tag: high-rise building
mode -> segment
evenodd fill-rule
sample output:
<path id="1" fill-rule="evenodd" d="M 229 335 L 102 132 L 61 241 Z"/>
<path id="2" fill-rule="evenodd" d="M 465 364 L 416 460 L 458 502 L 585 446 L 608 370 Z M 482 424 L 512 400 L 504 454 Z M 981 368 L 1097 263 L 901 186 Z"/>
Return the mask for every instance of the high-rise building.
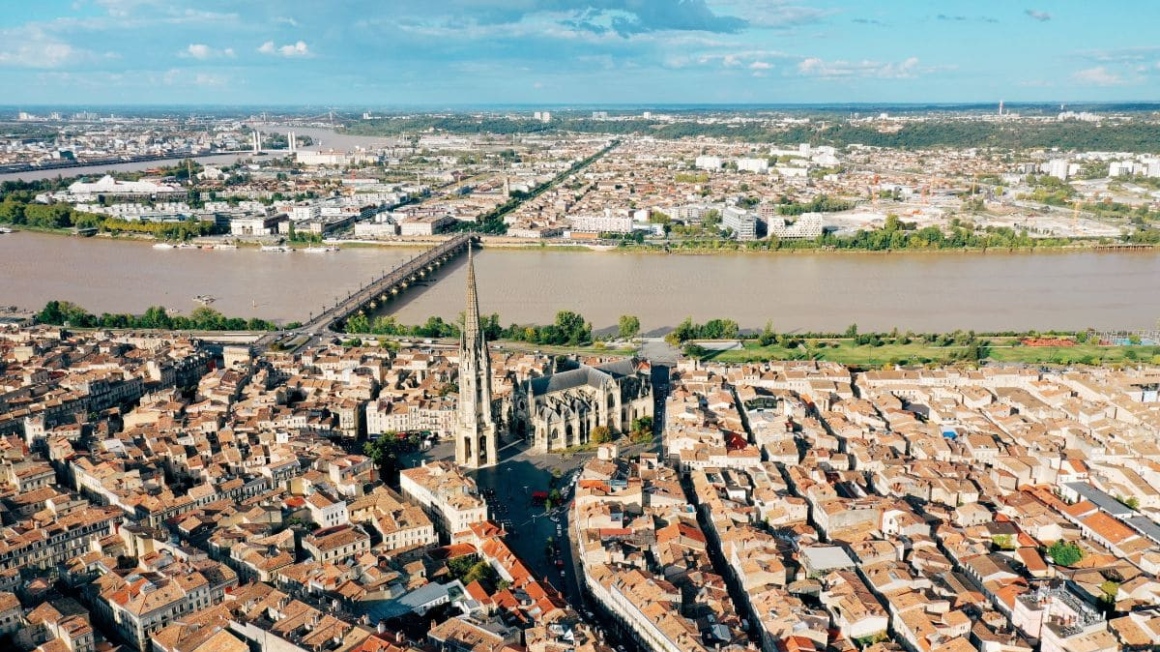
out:
<path id="1" fill-rule="evenodd" d="M 468 247 L 466 311 L 459 352 L 459 395 L 456 440 L 456 460 L 459 467 L 480 468 L 494 465 L 497 461 L 497 434 L 492 415 L 492 397 L 490 359 L 485 337 L 480 327 L 480 317 L 472 250 L 474 245 L 469 242 Z"/>

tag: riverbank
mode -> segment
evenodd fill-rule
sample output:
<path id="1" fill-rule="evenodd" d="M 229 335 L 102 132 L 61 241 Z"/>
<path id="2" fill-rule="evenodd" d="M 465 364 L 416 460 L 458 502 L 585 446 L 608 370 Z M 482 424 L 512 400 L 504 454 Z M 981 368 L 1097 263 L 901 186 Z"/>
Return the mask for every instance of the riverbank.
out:
<path id="1" fill-rule="evenodd" d="M 534 251 L 585 252 L 607 254 L 706 256 L 740 255 L 757 257 L 806 255 L 891 256 L 913 254 L 996 255 L 1093 252 L 1129 252 L 1152 253 L 1160 252 L 1160 244 L 1112 243 L 1089 240 L 1072 240 L 1067 245 L 1035 247 L 1000 247 L 916 248 L 878 250 L 823 247 L 794 247 L 771 249 L 751 248 L 732 241 L 718 241 L 729 246 L 671 247 L 650 243 L 621 246 L 614 244 L 596 244 L 564 240 L 526 240 L 507 237 L 481 235 L 482 247 L 512 251 Z M 321 244 L 357 248 L 428 248 L 444 240 L 451 235 L 411 239 L 373 240 L 338 238 L 327 239 Z M 224 234 L 215 236 L 202 236 L 191 239 L 192 244 L 232 244 L 244 247 L 258 247 L 276 242 L 280 237 L 246 238 Z M 145 242 L 163 242 L 171 240 L 151 233 L 117 232 L 98 232 L 90 237 Z M 79 235 L 72 229 L 3 224 L 15 232 L 24 231 L 55 235 L 74 236 Z M 310 243 L 288 243 L 287 246 L 310 246 Z"/>
<path id="2" fill-rule="evenodd" d="M 1021 344 L 1022 336 L 989 338 L 980 335 L 977 351 L 982 355 L 978 360 L 964 359 L 972 345 L 939 346 L 920 342 L 883 344 L 879 346 L 859 344 L 845 338 L 810 340 L 790 348 L 776 344 L 764 346 L 752 341 L 743 342 L 742 348 L 722 351 L 707 351 L 696 356 L 701 360 L 731 363 L 747 363 L 780 360 L 823 360 L 859 367 L 883 367 L 986 362 L 1035 365 L 1106 364 L 1145 363 L 1160 364 L 1160 347 L 1144 345 L 1125 346 L 1078 343 L 1071 346 L 1029 346 Z"/>
<path id="3" fill-rule="evenodd" d="M 1125 243 L 1112 244 L 1082 240 L 1076 240 L 1060 246 L 1026 247 L 993 247 L 917 248 L 877 250 L 824 247 L 810 247 L 767 249 L 736 246 L 722 247 L 669 247 L 652 244 L 622 246 L 612 245 L 595 245 L 546 241 L 536 241 L 525 243 L 493 243 L 484 238 L 483 246 L 516 250 L 531 250 L 588 251 L 596 253 L 615 253 L 653 255 L 676 255 L 699 256 L 732 255 L 764 256 L 789 255 L 819 255 L 884 256 L 914 254 L 954 254 L 963 255 L 1098 252 L 1102 251 L 1117 252 L 1139 251 L 1148 253 L 1160 251 L 1160 245 Z"/>

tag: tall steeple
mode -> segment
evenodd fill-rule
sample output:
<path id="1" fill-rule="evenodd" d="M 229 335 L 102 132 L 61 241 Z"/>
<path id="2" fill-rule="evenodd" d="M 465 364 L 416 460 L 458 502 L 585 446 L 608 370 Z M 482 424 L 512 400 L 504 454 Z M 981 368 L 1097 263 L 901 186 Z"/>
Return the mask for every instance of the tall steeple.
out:
<path id="1" fill-rule="evenodd" d="M 456 460 L 459 465 L 471 468 L 490 466 L 496 463 L 497 451 L 496 428 L 493 420 L 491 407 L 492 401 L 490 359 L 484 333 L 481 331 L 476 280 L 473 257 L 473 242 L 468 241 L 468 250 L 466 309 L 459 350 L 459 396 L 456 439 Z"/>
<path id="2" fill-rule="evenodd" d="M 462 335 L 463 342 L 479 339 L 479 309 L 476 278 L 473 260 L 473 246 L 469 242 L 468 247 L 467 276 L 467 286 L 465 320 Z"/>

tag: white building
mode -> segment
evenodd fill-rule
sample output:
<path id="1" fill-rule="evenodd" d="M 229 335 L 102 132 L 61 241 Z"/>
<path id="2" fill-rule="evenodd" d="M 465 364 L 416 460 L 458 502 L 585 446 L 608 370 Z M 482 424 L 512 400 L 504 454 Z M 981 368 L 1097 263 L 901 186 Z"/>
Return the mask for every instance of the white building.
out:
<path id="1" fill-rule="evenodd" d="M 427 236 L 441 233 L 456 223 L 456 219 L 448 215 L 430 215 L 416 217 L 400 222 L 399 227 L 401 236 Z"/>
<path id="2" fill-rule="evenodd" d="M 467 530 L 474 523 L 488 520 L 487 504 L 478 495 L 475 482 L 463 474 L 458 467 L 449 462 L 435 462 L 400 472 L 400 488 L 403 495 L 421 506 L 436 523 L 441 531 L 448 536 Z"/>
<path id="3" fill-rule="evenodd" d="M 69 186 L 68 193 L 79 200 L 91 199 L 103 195 L 140 196 L 149 196 L 184 193 L 185 190 L 177 186 L 146 181 L 123 181 L 115 179 L 110 174 L 93 183 L 78 181 Z"/>
<path id="4" fill-rule="evenodd" d="M 746 171 L 756 173 L 764 173 L 768 172 L 769 168 L 768 160 L 759 158 L 740 158 L 736 160 L 737 167 L 739 171 Z"/>
<path id="5" fill-rule="evenodd" d="M 722 166 L 722 159 L 718 156 L 707 156 L 704 155 L 696 157 L 695 161 L 695 167 L 699 169 L 710 170 L 719 170 Z"/>
<path id="6" fill-rule="evenodd" d="M 322 528 L 328 528 L 349 523 L 349 515 L 347 505 L 345 501 L 333 499 L 321 492 L 315 492 L 306 499 L 307 507 L 311 514 L 312 521 Z"/>
<path id="7" fill-rule="evenodd" d="M 1069 173 L 1069 163 L 1067 159 L 1052 159 L 1047 165 L 1047 174 L 1062 180 L 1067 180 Z"/>
<path id="8" fill-rule="evenodd" d="M 295 222 L 314 220 L 318 219 L 321 215 L 321 206 L 314 204 L 292 206 L 290 212 L 290 219 Z"/>
<path id="9" fill-rule="evenodd" d="M 344 153 L 331 151 L 327 152 L 303 150 L 295 151 L 295 158 L 296 162 L 305 166 L 326 166 L 343 167 L 349 163 L 350 157 Z"/>
<path id="10" fill-rule="evenodd" d="M 449 436 L 453 431 L 456 407 L 454 402 L 449 400 L 422 400 L 410 401 L 385 398 L 368 404 L 365 409 L 367 434 L 378 435 L 390 432 L 400 433 L 428 431 L 441 436 Z"/>
<path id="11" fill-rule="evenodd" d="M 770 236 L 775 236 L 781 239 L 814 239 L 823 234 L 823 223 L 821 213 L 807 213 L 802 215 L 793 223 L 789 223 L 781 217 L 770 217 L 768 221 L 768 232 Z"/>
<path id="12" fill-rule="evenodd" d="M 756 239 L 757 217 L 754 213 L 734 206 L 730 206 L 725 209 L 722 214 L 722 227 L 731 229 L 735 236 L 739 240 L 752 240 Z"/>
<path id="13" fill-rule="evenodd" d="M 572 230 L 579 232 L 593 232 L 598 233 L 602 232 L 629 233 L 633 231 L 633 218 L 628 215 L 613 215 L 611 209 L 606 209 L 604 215 L 592 216 L 578 216 L 571 218 Z"/>
<path id="14" fill-rule="evenodd" d="M 355 224 L 354 229 L 354 234 L 356 238 L 373 238 L 388 237 L 398 235 L 398 226 L 390 222 L 377 223 L 371 222 L 360 222 Z"/>

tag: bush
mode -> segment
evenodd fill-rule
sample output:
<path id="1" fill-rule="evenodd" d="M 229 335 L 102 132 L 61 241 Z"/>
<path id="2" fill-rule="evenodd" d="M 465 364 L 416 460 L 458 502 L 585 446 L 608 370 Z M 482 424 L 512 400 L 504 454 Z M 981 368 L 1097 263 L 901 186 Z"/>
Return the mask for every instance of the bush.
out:
<path id="1" fill-rule="evenodd" d="M 1081 561 L 1084 557 L 1083 551 L 1077 544 L 1061 540 L 1056 542 L 1048 548 L 1048 552 L 1055 564 L 1068 567 L 1073 566 Z"/>

